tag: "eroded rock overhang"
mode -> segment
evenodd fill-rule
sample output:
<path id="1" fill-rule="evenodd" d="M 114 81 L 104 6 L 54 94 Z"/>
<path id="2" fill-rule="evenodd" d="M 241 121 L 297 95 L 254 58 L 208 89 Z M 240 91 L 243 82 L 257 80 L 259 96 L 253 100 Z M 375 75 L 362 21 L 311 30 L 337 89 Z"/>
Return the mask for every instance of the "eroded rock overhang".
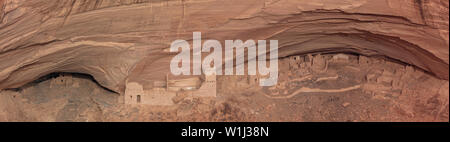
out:
<path id="1" fill-rule="evenodd" d="M 380 1 L 366 0 L 345 0 L 341 1 L 329 0 L 316 1 L 304 0 L 293 1 L 283 0 L 162 0 L 123 1 L 115 0 L 106 1 L 96 0 L 31 0 L 0 0 L 1 9 L 0 40 L 0 89 L 19 87 L 37 78 L 53 72 L 73 72 L 91 74 L 101 85 L 118 92 L 123 92 L 125 81 L 130 80 L 149 80 L 164 76 L 169 67 L 168 63 L 173 55 L 164 53 L 164 49 L 168 48 L 171 42 L 177 39 L 191 40 L 193 32 L 202 32 L 204 39 L 230 40 L 239 39 L 269 40 L 274 39 L 279 40 L 279 57 L 316 52 L 349 52 L 372 56 L 384 56 L 410 64 L 429 72 L 439 78 L 448 80 L 449 65 L 448 30 L 448 1 L 432 0 L 384 0 Z"/>

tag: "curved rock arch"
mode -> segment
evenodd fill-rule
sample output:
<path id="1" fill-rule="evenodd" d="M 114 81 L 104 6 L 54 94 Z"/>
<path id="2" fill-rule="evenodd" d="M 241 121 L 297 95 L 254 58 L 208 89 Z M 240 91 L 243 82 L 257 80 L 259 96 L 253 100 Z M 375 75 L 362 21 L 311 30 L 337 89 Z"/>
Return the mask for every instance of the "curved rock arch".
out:
<path id="1" fill-rule="evenodd" d="M 63 0 L 59 1 L 47 0 L 0 0 L 0 16 L 0 89 L 19 87 L 24 84 L 52 72 L 78 72 L 92 75 L 101 85 L 118 92 L 123 92 L 125 80 L 147 80 L 156 79 L 169 69 L 160 65 L 169 62 L 172 55 L 164 53 L 164 49 L 168 48 L 171 42 L 177 39 L 192 39 L 192 32 L 199 31 L 204 33 L 204 39 L 216 39 L 220 41 L 228 39 L 278 39 L 280 44 L 280 57 L 313 52 L 353 52 L 366 55 L 381 55 L 414 65 L 442 79 L 448 80 L 449 65 L 448 34 L 448 1 L 430 0 L 422 1 L 410 0 L 362 1 L 358 0 L 313 2 L 309 1 L 269 0 L 218 0 L 208 1 L 178 0 L 107 1 L 89 0 Z"/>

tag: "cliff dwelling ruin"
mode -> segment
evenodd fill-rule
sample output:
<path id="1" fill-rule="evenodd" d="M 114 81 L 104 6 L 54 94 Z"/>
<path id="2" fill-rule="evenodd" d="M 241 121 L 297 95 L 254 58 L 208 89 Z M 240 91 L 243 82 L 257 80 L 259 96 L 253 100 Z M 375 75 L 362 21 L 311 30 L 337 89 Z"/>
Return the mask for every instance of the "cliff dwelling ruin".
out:
<path id="1" fill-rule="evenodd" d="M 124 0 L 0 0 L 0 121 L 142 121 L 322 121 L 356 122 L 375 121 L 449 121 L 449 4 L 448 0 L 347 0 L 294 0 Z M 171 74 L 170 63 L 176 53 L 167 52 L 173 41 L 181 39 L 192 45 L 194 32 L 201 32 L 203 41 L 214 39 L 221 41 L 238 39 L 243 40 L 278 40 L 278 82 L 273 86 L 260 86 L 258 82 L 268 76 L 256 75 L 193 75 L 187 76 Z M 250 59 L 245 55 L 245 70 Z M 210 54 L 203 52 L 202 59 Z"/>
<path id="2" fill-rule="evenodd" d="M 170 80 L 167 74 L 166 81 L 162 82 L 158 81 L 154 82 L 152 89 L 145 89 L 141 84 L 133 82 L 126 84 L 126 88 L 123 102 L 126 104 L 135 104 L 160 105 L 174 105 L 173 99 L 177 96 L 182 96 L 194 98 L 203 97 L 216 97 L 216 75 L 204 75 L 204 79 L 203 81 L 198 78 L 190 78 L 179 80 Z"/>

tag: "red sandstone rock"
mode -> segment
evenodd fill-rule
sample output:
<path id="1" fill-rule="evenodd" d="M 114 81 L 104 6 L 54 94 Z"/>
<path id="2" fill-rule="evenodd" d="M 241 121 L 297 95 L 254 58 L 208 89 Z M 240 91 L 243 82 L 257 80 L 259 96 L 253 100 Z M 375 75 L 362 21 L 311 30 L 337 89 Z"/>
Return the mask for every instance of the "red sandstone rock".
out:
<path id="1" fill-rule="evenodd" d="M 442 79 L 448 80 L 449 64 L 449 17 L 448 0 L 324 0 L 320 1 L 302 0 L 165 0 L 157 1 L 145 0 L 0 0 L 0 89 L 19 87 L 37 78 L 53 72 L 68 72 L 85 73 L 91 75 L 102 85 L 112 90 L 123 93 L 126 80 L 147 84 L 152 80 L 163 80 L 169 69 L 169 62 L 172 56 L 163 51 L 169 47 L 171 42 L 177 39 L 192 40 L 192 32 L 201 31 L 204 39 L 216 39 L 220 41 L 228 39 L 254 39 L 258 40 L 271 39 L 279 40 L 279 57 L 312 52 L 352 52 L 370 56 L 381 55 L 414 65 Z"/>

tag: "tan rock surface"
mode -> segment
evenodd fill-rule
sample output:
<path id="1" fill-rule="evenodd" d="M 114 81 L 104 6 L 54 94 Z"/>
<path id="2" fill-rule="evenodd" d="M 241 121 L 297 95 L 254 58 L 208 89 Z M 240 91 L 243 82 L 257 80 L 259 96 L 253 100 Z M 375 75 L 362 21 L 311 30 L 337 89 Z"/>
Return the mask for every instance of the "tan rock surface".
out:
<path id="1" fill-rule="evenodd" d="M 442 79 L 448 80 L 449 64 L 449 17 L 448 0 L 324 0 L 318 1 L 302 0 L 140 0 L 0 0 L 0 89 L 19 87 L 42 76 L 54 72 L 74 72 L 92 75 L 101 85 L 117 92 L 123 93 L 126 79 L 144 84 L 149 80 L 162 80 L 169 69 L 169 62 L 172 56 L 163 51 L 176 39 L 192 40 L 192 32 L 200 31 L 204 39 L 210 38 L 221 41 L 228 39 L 278 39 L 280 44 L 279 53 L 281 57 L 312 52 L 353 52 L 370 56 L 381 55 L 414 65 Z"/>

